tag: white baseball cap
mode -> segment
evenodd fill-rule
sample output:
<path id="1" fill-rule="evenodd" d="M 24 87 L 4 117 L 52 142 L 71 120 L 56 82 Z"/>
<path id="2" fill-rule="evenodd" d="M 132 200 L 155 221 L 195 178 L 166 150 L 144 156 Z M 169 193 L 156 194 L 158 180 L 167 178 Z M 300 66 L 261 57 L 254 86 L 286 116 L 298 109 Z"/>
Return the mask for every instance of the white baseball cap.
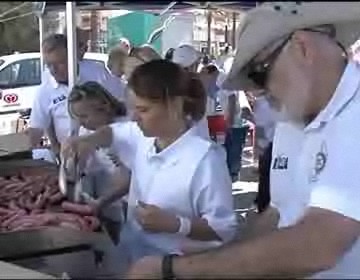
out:
<path id="1" fill-rule="evenodd" d="M 188 67 L 192 65 L 200 59 L 201 55 L 201 53 L 195 49 L 195 48 L 190 45 L 181 45 L 174 50 L 173 57 L 172 61 L 182 66 L 183 67 Z"/>
<path id="2" fill-rule="evenodd" d="M 239 26 L 237 48 L 235 59 L 228 77 L 224 83 L 224 87 L 230 89 L 242 89 L 247 87 L 253 85 L 252 81 L 247 77 L 246 66 L 260 51 L 273 42 L 284 37 L 289 35 L 296 30 L 310 28 L 323 25 L 333 25 L 336 30 L 335 38 L 339 42 L 346 48 L 355 42 L 360 35 L 360 4 L 358 1 L 354 2 L 307 2 L 266 2 L 247 12 L 243 20 Z"/>

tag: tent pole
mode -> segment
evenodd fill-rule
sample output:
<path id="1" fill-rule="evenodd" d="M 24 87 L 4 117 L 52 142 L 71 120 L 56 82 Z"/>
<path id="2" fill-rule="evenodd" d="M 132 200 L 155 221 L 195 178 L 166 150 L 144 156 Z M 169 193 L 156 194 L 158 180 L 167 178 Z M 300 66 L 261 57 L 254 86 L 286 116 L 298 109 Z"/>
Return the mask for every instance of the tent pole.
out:
<path id="1" fill-rule="evenodd" d="M 77 65 L 78 67 L 77 59 L 76 28 L 76 2 L 66 1 L 66 13 L 67 39 L 68 65 L 68 83 L 69 89 L 72 89 L 76 82 L 77 74 Z M 71 135 L 74 136 L 78 135 L 79 127 L 78 123 L 74 120 L 72 120 L 71 125 Z"/>
<path id="2" fill-rule="evenodd" d="M 42 15 L 38 16 L 39 30 L 39 41 L 40 59 L 41 73 L 45 72 L 44 71 L 44 62 L 42 48 L 42 43 L 44 39 L 44 17 L 45 16 Z"/>

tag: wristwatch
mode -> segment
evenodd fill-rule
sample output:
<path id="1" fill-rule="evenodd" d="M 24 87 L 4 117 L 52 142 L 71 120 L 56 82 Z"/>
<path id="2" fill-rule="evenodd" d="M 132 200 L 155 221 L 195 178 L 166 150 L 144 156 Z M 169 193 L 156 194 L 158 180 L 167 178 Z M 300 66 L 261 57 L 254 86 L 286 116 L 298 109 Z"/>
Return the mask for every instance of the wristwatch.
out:
<path id="1" fill-rule="evenodd" d="M 178 255 L 174 254 L 167 254 L 169 255 L 165 255 L 162 260 L 162 279 L 165 280 L 172 280 L 176 279 L 176 278 L 173 271 L 173 259 L 174 257 L 178 257 Z"/>

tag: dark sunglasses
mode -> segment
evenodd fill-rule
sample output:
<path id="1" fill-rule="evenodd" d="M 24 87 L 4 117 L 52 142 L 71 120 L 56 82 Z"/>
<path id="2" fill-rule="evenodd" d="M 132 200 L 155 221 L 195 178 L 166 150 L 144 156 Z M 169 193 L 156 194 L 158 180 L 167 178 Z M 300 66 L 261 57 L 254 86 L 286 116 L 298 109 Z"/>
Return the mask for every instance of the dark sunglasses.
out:
<path id="1" fill-rule="evenodd" d="M 267 83 L 269 74 L 274 63 L 280 54 L 287 43 L 288 43 L 292 36 L 291 34 L 276 48 L 261 62 L 249 63 L 248 75 L 247 75 L 250 80 L 254 82 L 254 84 L 263 89 L 265 88 Z M 318 29 L 301 29 L 306 31 L 322 33 L 331 37 L 331 38 L 335 38 L 335 34 L 333 30 L 326 31 L 321 29 L 317 30 Z M 336 40 L 337 45 L 341 48 L 346 58 L 347 51 L 344 46 Z"/>
<path id="2" fill-rule="evenodd" d="M 288 42 L 292 36 L 288 36 L 285 40 L 266 57 L 262 62 L 252 63 L 249 64 L 248 77 L 251 80 L 258 86 L 261 88 L 265 88 L 268 79 L 268 75 L 270 72 L 272 66 L 277 59 L 280 54 L 285 46 Z"/>

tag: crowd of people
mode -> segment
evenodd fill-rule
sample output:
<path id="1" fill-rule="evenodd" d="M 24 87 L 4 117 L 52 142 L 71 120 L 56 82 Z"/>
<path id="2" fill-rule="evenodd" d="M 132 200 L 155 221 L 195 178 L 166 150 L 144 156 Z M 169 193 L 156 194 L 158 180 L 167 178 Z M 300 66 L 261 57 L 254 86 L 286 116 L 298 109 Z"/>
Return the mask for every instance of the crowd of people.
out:
<path id="1" fill-rule="evenodd" d="M 360 278 L 360 217 L 357 204 L 360 196 L 356 171 L 352 172 L 358 161 L 356 138 L 359 129 L 350 124 L 359 109 L 359 66 L 348 55 L 346 48 L 353 33 L 349 36 L 346 23 L 358 18 L 360 13 L 356 3 L 288 2 L 267 2 L 248 12 L 240 29 L 236 55 L 228 48 L 218 60 L 212 61 L 190 45 L 175 46 L 163 57 L 148 45 L 133 47 L 129 41 L 124 39 L 110 51 L 107 67 L 83 63 L 81 59 L 85 50 L 82 37 L 78 35 L 79 67 L 77 83 L 72 89 L 67 86 L 67 36 L 55 33 L 45 39 L 42 46 L 46 71 L 31 113 L 29 135 L 34 148 L 38 146 L 42 136 L 45 132 L 51 141 L 53 153 L 66 159 L 79 158 L 79 164 L 92 179 L 87 190 L 97 199 L 90 204 L 94 212 L 123 213 L 119 247 L 121 255 L 117 261 L 123 265 L 128 278 L 247 278 L 284 277 Z M 256 153 L 259 158 L 259 179 L 258 212 L 240 232 L 233 206 L 232 181 L 237 181 L 241 167 L 241 156 L 248 129 L 255 127 L 257 136 Z M 213 142 L 209 133 L 208 116 L 223 114 L 225 124 L 224 141 Z M 81 127 L 78 135 L 71 135 L 70 123 L 75 120 Z M 336 32 L 340 25 L 342 33 Z"/>

